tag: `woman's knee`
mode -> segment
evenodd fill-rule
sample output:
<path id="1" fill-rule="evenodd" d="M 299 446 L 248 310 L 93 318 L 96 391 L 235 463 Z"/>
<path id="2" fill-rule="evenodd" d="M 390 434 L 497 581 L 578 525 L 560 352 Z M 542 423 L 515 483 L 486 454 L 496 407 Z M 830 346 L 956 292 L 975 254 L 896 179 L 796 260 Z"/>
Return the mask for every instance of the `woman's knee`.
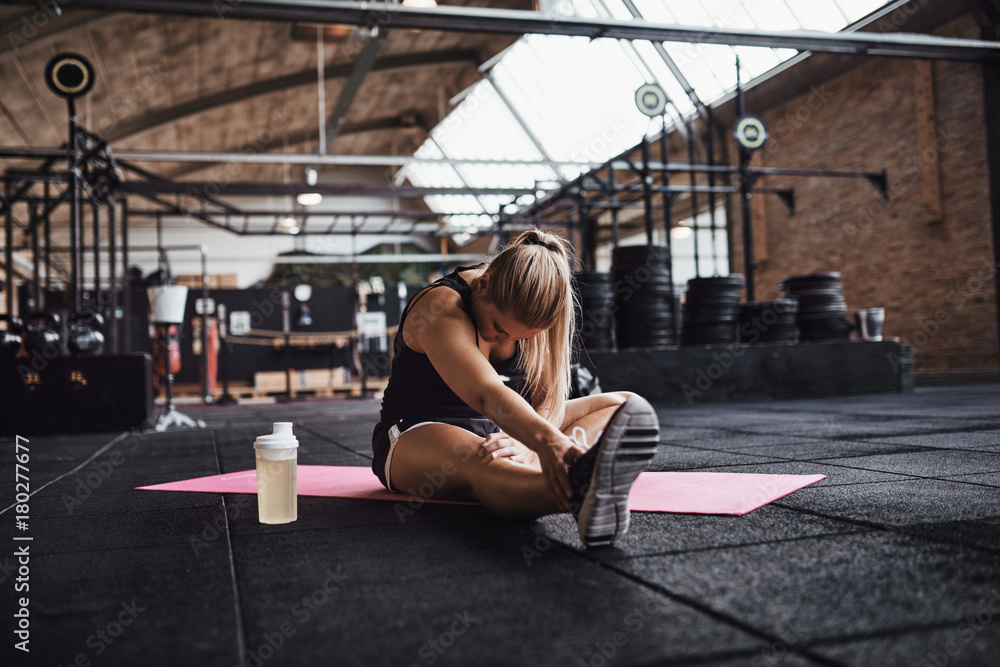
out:
<path id="1" fill-rule="evenodd" d="M 617 391 L 613 392 L 608 392 L 617 398 L 620 404 L 627 402 L 630 398 L 638 397 L 638 395 L 630 391 Z"/>

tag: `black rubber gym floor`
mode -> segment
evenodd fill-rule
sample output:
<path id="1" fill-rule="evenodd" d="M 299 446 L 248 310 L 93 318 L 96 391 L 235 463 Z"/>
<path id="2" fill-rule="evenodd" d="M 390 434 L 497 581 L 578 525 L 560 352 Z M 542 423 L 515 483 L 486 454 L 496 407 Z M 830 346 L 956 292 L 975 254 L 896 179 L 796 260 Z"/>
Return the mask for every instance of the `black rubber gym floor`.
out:
<path id="1" fill-rule="evenodd" d="M 161 433 L 31 437 L 28 442 L 29 508 L 15 507 L 16 442 L 0 440 L 0 537 L 0 612 L 4 619 L 2 665 L 274 666 L 357 665 L 716 665 L 996 665 L 1000 649 L 1000 384 L 921 389 L 911 394 L 661 409 L 662 443 L 650 469 L 825 474 L 829 478 L 742 517 L 634 513 L 630 534 L 615 548 L 584 550 L 566 514 L 524 524 L 499 520 L 478 507 L 425 505 L 405 513 L 393 502 L 301 497 L 298 522 L 276 526 L 258 524 L 255 496 L 135 491 L 132 487 L 253 468 L 252 441 L 275 421 L 295 421 L 300 463 L 368 466 L 370 433 L 379 403 L 363 400 L 224 407 L 182 406 L 183 412 L 206 419 L 209 428 Z M 20 607 L 19 597 L 29 597 L 28 634 L 18 637 Z M 28 530 L 19 530 L 15 521 L 26 508 Z M 30 654 L 14 649 L 26 635 Z"/>

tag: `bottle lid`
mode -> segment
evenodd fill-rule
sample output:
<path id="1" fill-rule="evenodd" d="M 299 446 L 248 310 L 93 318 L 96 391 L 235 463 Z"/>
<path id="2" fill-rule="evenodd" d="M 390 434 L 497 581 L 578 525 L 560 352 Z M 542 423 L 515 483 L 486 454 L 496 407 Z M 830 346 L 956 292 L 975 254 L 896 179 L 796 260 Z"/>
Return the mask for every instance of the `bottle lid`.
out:
<path id="1" fill-rule="evenodd" d="M 292 431 L 293 422 L 275 422 L 273 425 L 273 433 L 259 436 L 255 441 L 254 446 L 255 449 L 265 449 L 270 450 L 277 449 L 298 448 L 298 441 Z"/>

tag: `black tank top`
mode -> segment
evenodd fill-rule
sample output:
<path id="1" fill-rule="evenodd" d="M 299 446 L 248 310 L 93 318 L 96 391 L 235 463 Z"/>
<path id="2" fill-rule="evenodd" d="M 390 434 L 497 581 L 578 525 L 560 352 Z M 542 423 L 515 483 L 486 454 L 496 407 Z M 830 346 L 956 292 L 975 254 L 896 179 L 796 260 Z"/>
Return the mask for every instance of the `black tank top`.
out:
<path id="1" fill-rule="evenodd" d="M 460 276 L 459 272 L 480 267 L 458 267 L 455 271 L 443 277 L 421 292 L 408 304 L 402 315 L 394 341 L 394 354 L 389 381 L 384 394 L 380 416 L 382 422 L 419 419 L 431 421 L 437 418 L 482 418 L 481 414 L 465 403 L 450 389 L 426 356 L 407 347 L 403 340 L 403 328 L 408 314 L 415 302 L 432 289 L 443 286 L 455 290 L 462 297 L 462 309 L 471 319 L 475 328 L 478 343 L 478 330 L 472 310 L 472 291 L 470 285 Z M 519 348 L 511 358 L 496 362 L 490 362 L 499 375 L 513 376 L 519 357 Z"/>

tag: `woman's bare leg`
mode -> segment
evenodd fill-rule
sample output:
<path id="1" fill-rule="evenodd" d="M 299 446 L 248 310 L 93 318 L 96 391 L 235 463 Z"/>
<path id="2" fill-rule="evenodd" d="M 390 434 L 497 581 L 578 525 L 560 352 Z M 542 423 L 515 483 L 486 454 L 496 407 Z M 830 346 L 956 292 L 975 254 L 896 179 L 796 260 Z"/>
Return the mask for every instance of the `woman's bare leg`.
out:
<path id="1" fill-rule="evenodd" d="M 430 489 L 433 497 L 448 498 L 474 498 L 498 515 L 519 518 L 533 518 L 559 512 L 559 507 L 537 462 L 526 464 L 512 462 L 506 458 L 490 459 L 478 457 L 478 450 L 484 439 L 456 426 L 441 424 L 428 424 L 409 431 L 400 436 L 393 453 L 390 471 L 393 489 L 427 497 Z"/>
<path id="2" fill-rule="evenodd" d="M 531 457 L 524 463 L 516 463 L 504 457 L 495 459 L 481 458 L 478 453 L 484 439 L 459 427 L 443 424 L 426 424 L 401 435 L 394 450 L 391 465 L 392 486 L 397 490 L 426 497 L 476 499 L 497 515 L 521 518 L 533 518 L 561 511 L 551 492 L 536 456 Z M 615 392 L 584 397 L 568 401 L 562 431 L 571 436 L 575 427 L 583 428 L 587 435 L 587 443 L 579 443 L 586 448 L 593 445 L 615 411 L 632 395 L 628 392 Z"/>

